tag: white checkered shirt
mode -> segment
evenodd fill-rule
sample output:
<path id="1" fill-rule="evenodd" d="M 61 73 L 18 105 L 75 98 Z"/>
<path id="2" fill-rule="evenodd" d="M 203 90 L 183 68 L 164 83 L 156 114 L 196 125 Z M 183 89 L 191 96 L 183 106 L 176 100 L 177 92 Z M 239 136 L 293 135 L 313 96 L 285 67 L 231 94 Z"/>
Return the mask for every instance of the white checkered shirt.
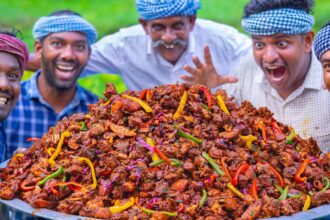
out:
<path id="1" fill-rule="evenodd" d="M 285 124 L 291 125 L 301 137 L 305 138 L 312 137 L 316 139 L 322 151 L 326 152 L 330 152 L 330 93 L 322 88 L 323 81 L 322 74 L 322 67 L 314 55 L 312 58 L 311 66 L 306 76 L 304 83 L 298 88 L 285 100 L 280 97 L 274 88 L 272 88 L 264 76 L 262 69 L 256 63 L 253 57 L 252 53 L 248 53 L 237 67 L 236 71 L 239 82 L 235 84 L 225 85 L 224 88 L 227 89 L 229 94 L 235 96 L 238 103 L 244 100 L 248 100 L 256 107 L 261 107 L 266 106 L 274 115 L 275 119 Z"/>

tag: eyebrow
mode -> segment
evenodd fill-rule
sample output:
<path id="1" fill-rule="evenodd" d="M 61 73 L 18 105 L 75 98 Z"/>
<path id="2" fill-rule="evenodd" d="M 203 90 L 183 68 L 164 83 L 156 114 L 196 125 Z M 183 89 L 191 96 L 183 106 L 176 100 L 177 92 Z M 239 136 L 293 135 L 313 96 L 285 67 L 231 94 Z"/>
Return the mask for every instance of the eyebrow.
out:
<path id="1" fill-rule="evenodd" d="M 285 38 L 290 37 L 288 35 L 284 34 L 274 34 L 276 35 L 262 36 L 252 36 L 252 39 L 259 40 L 263 37 L 270 37 L 278 39 L 283 38 Z"/>
<path id="2" fill-rule="evenodd" d="M 325 62 L 330 62 L 330 58 L 321 58 L 320 60 L 322 63 Z"/>

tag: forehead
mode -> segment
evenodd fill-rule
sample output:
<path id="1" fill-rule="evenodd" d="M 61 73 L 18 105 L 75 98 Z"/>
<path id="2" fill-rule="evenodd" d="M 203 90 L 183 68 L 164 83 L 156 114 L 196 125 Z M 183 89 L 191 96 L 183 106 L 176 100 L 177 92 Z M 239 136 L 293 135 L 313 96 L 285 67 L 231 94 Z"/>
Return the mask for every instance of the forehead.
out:
<path id="1" fill-rule="evenodd" d="M 15 55 L 12 54 L 7 52 L 1 51 L 0 52 L 0 67 L 1 69 L 16 70 L 20 70 L 20 66 L 18 61 Z"/>
<path id="2" fill-rule="evenodd" d="M 185 22 L 189 21 L 189 18 L 186 16 L 171 16 L 173 17 L 168 17 L 159 19 L 155 19 L 153 20 L 147 21 L 147 23 L 152 25 L 155 24 L 159 24 L 168 25 L 180 22 Z"/>
<path id="3" fill-rule="evenodd" d="M 47 36 L 46 39 L 51 40 L 59 40 L 66 41 L 83 42 L 87 42 L 87 38 L 85 34 L 81 32 L 60 32 L 56 33 L 52 33 Z"/>
<path id="4" fill-rule="evenodd" d="M 267 40 L 271 40 L 288 39 L 292 39 L 290 40 L 298 39 L 300 35 L 295 35 L 279 34 L 275 34 L 273 35 L 254 35 L 252 36 L 252 40 L 260 40 L 262 41 Z"/>
<path id="5" fill-rule="evenodd" d="M 324 52 L 321 57 L 320 60 L 322 62 L 330 62 L 330 50 L 329 50 L 325 52 Z"/>

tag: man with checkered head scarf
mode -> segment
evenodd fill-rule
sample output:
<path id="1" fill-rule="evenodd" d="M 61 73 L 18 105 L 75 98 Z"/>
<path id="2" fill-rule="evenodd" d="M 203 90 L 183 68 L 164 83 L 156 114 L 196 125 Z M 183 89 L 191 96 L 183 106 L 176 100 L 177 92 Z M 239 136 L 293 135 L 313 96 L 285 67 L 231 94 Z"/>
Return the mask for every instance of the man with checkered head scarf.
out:
<path id="1" fill-rule="evenodd" d="M 181 75 L 185 73 L 184 65 L 188 64 L 193 65 L 192 60 L 195 55 L 199 56 L 203 54 L 205 44 L 211 45 L 216 56 L 216 67 L 219 72 L 225 75 L 231 74 L 232 69 L 238 62 L 239 58 L 250 50 L 251 44 L 249 38 L 231 27 L 202 19 L 196 19 L 197 12 L 201 6 L 200 0 L 135 0 L 136 6 L 139 16 L 139 20 L 141 25 L 137 25 L 119 30 L 119 32 L 106 36 L 92 46 L 92 53 L 84 73 L 111 73 L 119 74 L 123 79 L 128 89 L 136 90 L 140 90 L 164 84 L 182 82 Z"/>
<path id="2" fill-rule="evenodd" d="M 242 23 L 243 29 L 252 36 L 253 51 L 245 56 L 233 72 L 238 79 L 238 83 L 222 85 L 221 88 L 227 89 L 229 94 L 235 96 L 237 103 L 248 100 L 256 107 L 266 107 L 273 113 L 275 118 L 281 122 L 290 125 L 304 138 L 312 137 L 316 139 L 321 149 L 326 152 L 330 150 L 330 115 L 330 95 L 322 89 L 322 70 L 319 62 L 312 52 L 313 35 L 312 28 L 315 19 L 310 15 L 314 1 L 310 0 L 251 0 L 245 7 Z M 196 83 L 201 82 L 211 87 L 215 87 L 214 82 L 219 86 L 224 83 L 213 67 L 210 51 L 206 49 L 206 65 L 201 65 L 200 61 L 196 60 L 196 68 L 190 67 L 191 75 L 185 77 L 188 81 Z M 216 76 L 212 83 L 204 80 L 209 79 Z"/>
<path id="3" fill-rule="evenodd" d="M 319 60 L 321 62 L 323 71 L 324 87 L 328 90 L 330 91 L 330 21 L 325 25 L 323 26 L 316 36 L 314 42 L 314 51 L 316 56 Z"/>
<path id="4" fill-rule="evenodd" d="M 61 10 L 44 17 L 39 18 L 35 24 L 33 30 L 33 35 L 35 39 L 35 55 L 41 63 L 41 68 L 28 80 L 21 83 L 21 95 L 18 100 L 16 105 L 12 112 L 4 123 L 7 145 L 9 149 L 8 157 L 10 157 L 17 148 L 22 147 L 27 148 L 31 146 L 30 137 L 41 138 L 48 130 L 52 126 L 64 117 L 77 113 L 83 112 L 88 113 L 88 105 L 97 102 L 98 97 L 77 84 L 77 80 L 88 60 L 90 55 L 90 45 L 95 42 L 97 34 L 94 27 L 86 20 L 78 14 L 68 10 Z"/>

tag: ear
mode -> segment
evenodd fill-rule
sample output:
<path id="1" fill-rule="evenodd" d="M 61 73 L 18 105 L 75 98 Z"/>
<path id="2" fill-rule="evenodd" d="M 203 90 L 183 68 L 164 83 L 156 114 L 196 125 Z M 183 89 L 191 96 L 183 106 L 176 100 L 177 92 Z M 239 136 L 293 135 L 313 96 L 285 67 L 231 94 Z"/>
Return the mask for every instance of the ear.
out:
<path id="1" fill-rule="evenodd" d="M 192 31 L 195 25 L 196 20 L 196 16 L 194 15 L 187 17 L 189 18 L 190 30 L 188 31 Z"/>
<path id="2" fill-rule="evenodd" d="M 306 34 L 305 33 L 304 39 L 305 51 L 306 53 L 310 53 L 312 51 L 312 47 L 314 38 L 314 32 L 311 31 L 309 32 Z"/>
<path id="3" fill-rule="evenodd" d="M 36 57 L 39 61 L 41 59 L 42 49 L 42 42 L 38 40 L 34 42 L 36 43 L 34 45 L 35 51 L 35 59 Z"/>
<path id="4" fill-rule="evenodd" d="M 148 21 L 147 21 L 143 19 L 139 19 L 139 23 L 143 26 L 143 28 L 146 34 L 149 35 L 148 26 L 147 28 L 148 24 Z"/>

